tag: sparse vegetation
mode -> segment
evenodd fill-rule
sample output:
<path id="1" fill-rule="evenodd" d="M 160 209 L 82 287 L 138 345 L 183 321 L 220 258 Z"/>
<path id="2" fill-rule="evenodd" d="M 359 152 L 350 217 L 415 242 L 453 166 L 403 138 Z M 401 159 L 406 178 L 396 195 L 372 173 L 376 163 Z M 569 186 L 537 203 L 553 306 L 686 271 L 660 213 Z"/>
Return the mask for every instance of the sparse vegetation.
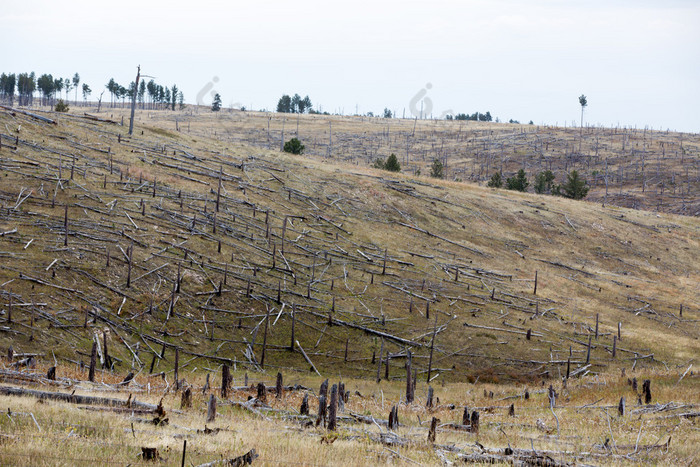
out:
<path id="1" fill-rule="evenodd" d="M 57 112 L 66 112 L 69 110 L 69 106 L 63 99 L 59 99 L 56 104 L 54 110 Z"/>
<path id="2" fill-rule="evenodd" d="M 407 176 L 378 177 L 366 165 L 394 151 L 410 163 L 403 170 L 412 173 L 448 159 L 451 178 L 483 182 L 501 166 L 511 175 L 520 167 L 539 173 L 601 176 L 594 159 L 551 154 L 558 141 L 574 141 L 579 129 L 500 133 L 497 124 L 470 123 L 468 136 L 458 122 L 391 122 L 391 135 L 371 133 L 387 122 L 335 117 L 300 119 L 309 154 L 297 158 L 278 151 L 284 117 L 252 112 L 232 125 L 227 114 L 157 112 L 127 141 L 118 123 L 125 110 L 111 109 L 97 117 L 70 109 L 69 115 L 0 111 L 3 153 L 0 228 L 0 345 L 4 359 L 3 385 L 158 403 L 162 397 L 169 425 L 151 423 L 156 414 L 86 410 L 60 402 L 5 395 L 0 464 L 125 464 L 138 462 L 141 446 L 158 447 L 166 464 L 178 463 L 187 438 L 187 465 L 234 457 L 256 448 L 261 465 L 297 461 L 317 464 L 464 463 L 469 454 L 484 462 L 532 461 L 532 451 L 562 463 L 611 464 L 691 464 L 695 459 L 697 407 L 698 295 L 700 252 L 696 244 L 697 218 L 586 203 L 492 191 L 471 183 L 418 179 Z M 319 384 L 328 376 L 351 392 L 335 432 L 314 425 Z M 261 382 L 273 387 L 278 369 L 289 386 L 278 400 L 271 391 L 264 406 L 249 385 Z M 415 402 L 405 405 L 407 349 L 417 374 Z M 479 434 L 458 429 L 465 407 L 482 415 Z M 95 383 L 86 382 L 92 345 L 97 341 L 106 364 L 96 369 Z M 696 160 L 697 136 L 682 134 L 685 162 Z M 234 390 L 221 396 L 222 364 L 231 365 Z M 647 132 L 648 149 L 680 136 Z M 220 410 L 214 422 L 206 422 L 205 405 L 213 394 Z M 395 404 L 401 424 L 388 431 L 383 424 Z M 440 418 L 434 445 L 426 441 L 431 417 Z M 179 408 L 185 387 L 192 390 L 193 406 Z M 310 418 L 298 413 L 303 395 L 309 395 Z M 676 174 L 676 186 L 693 193 L 694 185 Z M 426 407 L 429 385 L 437 396 L 432 408 Z M 333 156 L 320 141 L 327 141 L 331 121 Z M 649 380 L 653 398 L 646 404 L 645 380 Z M 36 354 L 33 369 L 18 363 Z M 616 413 L 621 396 L 627 403 L 623 416 Z M 56 380 L 47 379 L 49 367 L 56 365 Z M 459 143 L 459 153 L 452 152 L 449 136 Z M 129 371 L 136 376 L 128 385 L 122 383 Z M 61 180 L 47 190 L 45 180 Z M 47 115 L 59 125 L 36 119 Z M 633 146 L 635 132 L 624 143 Z"/>
<path id="3" fill-rule="evenodd" d="M 438 159 L 434 159 L 430 170 L 430 175 L 432 178 L 436 178 L 441 179 L 444 177 L 444 167 L 442 162 Z"/>
<path id="4" fill-rule="evenodd" d="M 511 190 L 523 192 L 527 191 L 529 184 L 524 170 L 520 169 L 516 175 L 517 176 L 506 178 L 506 189 Z"/>
<path id="5" fill-rule="evenodd" d="M 500 188 L 503 186 L 503 182 L 502 177 L 500 172 L 495 172 L 492 176 L 487 184 L 488 187 L 493 188 Z"/>
<path id="6" fill-rule="evenodd" d="M 216 112 L 220 111 L 222 103 L 220 94 L 216 93 L 212 102 L 211 111 Z"/>
<path id="7" fill-rule="evenodd" d="M 298 138 L 292 138 L 284 144 L 283 150 L 286 152 L 297 155 L 303 154 L 305 147 Z"/>
<path id="8" fill-rule="evenodd" d="M 567 181 L 559 187 L 557 189 L 557 193 L 565 197 L 577 200 L 585 198 L 588 194 L 589 188 L 586 181 L 579 176 L 578 171 L 574 170 L 567 175 Z"/>
<path id="9" fill-rule="evenodd" d="M 552 189 L 552 185 L 555 179 L 555 175 L 549 170 L 545 170 L 547 171 L 540 172 L 536 175 L 535 180 L 534 189 L 536 193 L 540 194 L 544 194 L 551 193 Z"/>

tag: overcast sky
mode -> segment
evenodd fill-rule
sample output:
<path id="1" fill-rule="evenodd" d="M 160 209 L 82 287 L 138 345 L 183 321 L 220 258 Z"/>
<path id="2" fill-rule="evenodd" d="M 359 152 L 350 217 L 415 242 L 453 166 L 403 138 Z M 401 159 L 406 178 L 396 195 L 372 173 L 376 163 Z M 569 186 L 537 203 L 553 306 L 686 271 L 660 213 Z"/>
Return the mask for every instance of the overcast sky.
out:
<path id="1" fill-rule="evenodd" d="M 253 109 L 274 109 L 282 93 L 309 95 L 315 107 L 331 112 L 380 112 L 386 107 L 408 117 L 423 104 L 436 117 L 448 112 L 490 112 L 495 118 L 563 125 L 580 122 L 579 94 L 588 98 L 584 122 L 700 132 L 700 0 L 541 0 L 385 1 L 381 0 L 327 1 L 178 1 L 122 0 L 118 2 L 34 0 L 5 2 L 0 10 L 0 72 L 36 71 L 69 78 L 77 71 L 98 95 L 111 77 L 124 86 L 135 78 L 136 65 L 162 85 L 178 84 L 191 104 L 205 89 L 203 100 L 209 104 L 211 90 L 220 92 L 225 106 L 240 104 Z"/>

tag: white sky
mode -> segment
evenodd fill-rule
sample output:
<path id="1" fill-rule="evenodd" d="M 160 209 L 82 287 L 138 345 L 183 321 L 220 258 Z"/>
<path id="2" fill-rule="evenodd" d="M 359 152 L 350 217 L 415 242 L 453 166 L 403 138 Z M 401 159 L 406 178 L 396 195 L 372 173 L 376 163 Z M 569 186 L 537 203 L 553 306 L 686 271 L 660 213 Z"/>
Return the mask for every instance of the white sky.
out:
<path id="1" fill-rule="evenodd" d="M 589 97 L 584 121 L 599 124 L 700 131 L 700 0 L 545 0 L 383 1 L 222 1 L 202 0 L 189 2 L 140 0 L 59 2 L 42 0 L 5 1 L 0 9 L 0 73 L 32 71 L 68 77 L 77 72 L 92 87 L 94 99 L 111 77 L 124 86 L 135 78 L 136 65 L 162 85 L 178 84 L 188 102 L 195 102 L 198 92 L 218 76 L 213 89 L 221 94 L 225 107 L 236 103 L 257 109 L 274 109 L 282 93 L 309 95 L 315 107 L 330 111 L 381 113 L 385 106 L 401 115 L 411 116 L 410 100 L 430 83 L 426 95 L 432 102 L 432 113 L 490 111 L 495 118 L 564 125 L 580 121 L 579 94 Z"/>

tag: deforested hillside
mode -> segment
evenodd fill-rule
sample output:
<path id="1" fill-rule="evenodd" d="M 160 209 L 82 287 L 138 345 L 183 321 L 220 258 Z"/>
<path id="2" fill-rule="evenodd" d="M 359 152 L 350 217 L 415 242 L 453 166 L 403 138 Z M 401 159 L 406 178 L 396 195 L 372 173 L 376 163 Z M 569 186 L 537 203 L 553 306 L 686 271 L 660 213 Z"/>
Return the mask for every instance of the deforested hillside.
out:
<path id="1" fill-rule="evenodd" d="M 253 369 L 282 367 L 372 377 L 379 373 L 400 379 L 409 350 L 419 378 L 482 381 L 545 379 L 580 369 L 586 373 L 626 365 L 660 366 L 682 364 L 698 354 L 700 227 L 696 218 L 652 213 L 552 197 L 491 190 L 472 185 L 395 174 L 282 153 L 161 128 L 157 121 L 138 124 L 133 137 L 107 115 L 40 113 L 48 122 L 14 111 L 2 111 L 0 252 L 0 280 L 2 297 L 2 346 L 26 353 L 52 354 L 69 362 L 87 362 L 93 342 L 108 343 L 108 354 L 115 370 L 124 371 L 132 367 L 154 372 L 178 349 L 180 361 L 225 362 Z"/>

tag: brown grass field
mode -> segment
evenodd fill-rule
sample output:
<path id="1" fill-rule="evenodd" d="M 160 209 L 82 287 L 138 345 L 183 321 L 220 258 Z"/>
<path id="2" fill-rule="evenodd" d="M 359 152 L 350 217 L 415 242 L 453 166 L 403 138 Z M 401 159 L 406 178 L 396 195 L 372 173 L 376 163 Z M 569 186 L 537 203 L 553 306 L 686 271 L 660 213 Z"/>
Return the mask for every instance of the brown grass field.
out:
<path id="1" fill-rule="evenodd" d="M 698 136 L 641 130 L 543 128 L 524 125 L 392 120 L 319 116 L 300 116 L 298 134 L 311 154 L 296 157 L 279 151 L 283 123 L 285 140 L 296 135 L 296 118 L 248 112 L 139 111 L 133 138 L 120 123 L 125 110 L 108 108 L 98 116 L 118 123 L 88 119 L 80 109 L 66 114 L 35 111 L 58 122 L 53 125 L 20 113 L 0 110 L 0 349 L 13 348 L 14 356 L 3 361 L 2 385 L 139 400 L 163 404 L 170 424 L 161 426 L 140 422 L 150 416 L 90 410 L 86 407 L 26 397 L 0 396 L 10 412 L 1 420 L 0 464 L 27 465 L 138 464 L 141 446 L 158 447 L 166 465 L 180 465 L 183 441 L 187 439 L 187 465 L 234 457 L 256 448 L 260 465 L 436 464 L 463 461 L 469 455 L 505 463 L 549 459 L 553 464 L 696 464 L 698 445 L 698 312 L 700 305 L 700 225 L 698 212 Z M 559 174 L 575 168 L 596 178 L 607 159 L 609 194 L 600 178 L 593 182 L 589 202 L 485 188 L 495 166 L 509 176 L 525 164 L 529 176 L 546 166 Z M 307 424 L 298 414 L 301 397 L 308 392 L 313 420 L 320 381 L 344 382 L 351 395 L 334 432 Z M 272 386 L 279 370 L 288 384 L 305 386 L 247 411 L 239 406 L 256 392 L 242 389 L 220 398 L 222 364 L 232 366 L 235 387 L 262 381 Z M 91 384 L 86 376 L 93 342 L 108 348 L 110 363 Z M 464 407 L 481 412 L 479 434 L 455 430 L 444 423 L 460 423 Z M 405 365 L 409 349 L 417 375 L 416 402 L 405 405 Z M 203 433 L 208 395 L 219 396 L 218 434 Z M 403 165 L 401 175 L 371 169 L 371 161 L 395 151 Z M 352 413 L 385 421 L 393 404 L 398 404 L 400 426 L 390 432 L 381 424 L 357 422 Z M 194 388 L 193 407 L 181 410 L 174 378 L 175 349 L 181 386 Z M 426 177 L 435 156 L 446 162 L 448 181 Z M 651 382 L 652 403 L 638 405 L 643 380 Z M 441 420 L 434 444 L 426 440 L 431 417 Z M 425 408 L 429 384 L 439 399 L 438 408 Z M 56 366 L 58 383 L 45 379 L 49 366 Z M 137 375 L 127 388 L 119 385 L 129 371 Z M 616 410 L 621 396 L 628 402 L 623 417 Z M 315 375 L 295 340 L 323 377 Z M 550 409 L 549 385 L 559 395 Z M 208 374 L 212 388 L 201 393 Z"/>

